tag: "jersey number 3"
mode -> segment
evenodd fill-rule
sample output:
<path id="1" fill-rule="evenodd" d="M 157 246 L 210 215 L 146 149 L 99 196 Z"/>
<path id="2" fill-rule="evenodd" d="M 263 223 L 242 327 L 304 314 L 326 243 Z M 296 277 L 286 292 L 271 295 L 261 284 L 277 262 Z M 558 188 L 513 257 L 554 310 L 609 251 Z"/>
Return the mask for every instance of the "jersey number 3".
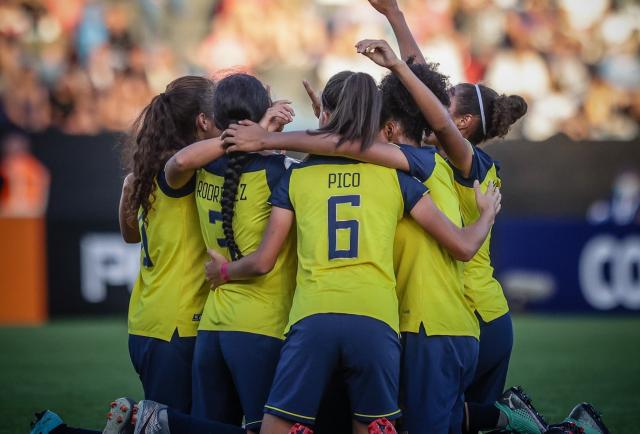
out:
<path id="1" fill-rule="evenodd" d="M 329 260 L 341 258 L 358 258 L 359 231 L 359 222 L 356 220 L 337 220 L 337 205 L 342 204 L 350 204 L 351 206 L 360 207 L 360 195 L 346 195 L 344 196 L 334 196 L 329 198 L 328 203 L 328 231 L 329 249 L 328 254 Z M 349 230 L 349 248 L 346 250 L 339 250 L 337 247 L 338 230 Z"/>

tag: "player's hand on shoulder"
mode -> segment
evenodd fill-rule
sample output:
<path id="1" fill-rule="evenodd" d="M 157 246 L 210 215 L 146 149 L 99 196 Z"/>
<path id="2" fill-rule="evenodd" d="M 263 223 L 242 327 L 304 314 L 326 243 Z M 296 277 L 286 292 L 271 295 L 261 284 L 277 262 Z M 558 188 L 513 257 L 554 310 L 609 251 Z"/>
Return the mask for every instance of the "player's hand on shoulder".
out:
<path id="1" fill-rule="evenodd" d="M 393 67 L 403 62 L 398 57 L 393 50 L 385 40 L 378 40 L 366 39 L 357 43 L 356 46 L 357 52 L 367 57 L 380 66 L 388 68 Z"/>
<path id="2" fill-rule="evenodd" d="M 264 142 L 269 132 L 258 124 L 248 120 L 244 120 L 236 124 L 231 124 L 228 129 L 223 132 L 223 142 L 228 152 L 257 152 L 265 150 Z"/>
<path id="3" fill-rule="evenodd" d="M 227 259 L 222 255 L 212 249 L 208 249 L 208 253 L 211 259 L 211 260 L 205 263 L 205 271 L 206 279 L 210 284 L 212 290 L 225 283 L 225 279 L 222 275 L 222 265 L 228 263 Z"/>
<path id="4" fill-rule="evenodd" d="M 486 214 L 495 217 L 501 209 L 501 196 L 500 189 L 495 185 L 493 181 L 489 183 L 485 192 L 482 192 L 480 184 L 478 180 L 476 180 L 473 185 L 474 187 L 477 205 L 481 215 Z"/>

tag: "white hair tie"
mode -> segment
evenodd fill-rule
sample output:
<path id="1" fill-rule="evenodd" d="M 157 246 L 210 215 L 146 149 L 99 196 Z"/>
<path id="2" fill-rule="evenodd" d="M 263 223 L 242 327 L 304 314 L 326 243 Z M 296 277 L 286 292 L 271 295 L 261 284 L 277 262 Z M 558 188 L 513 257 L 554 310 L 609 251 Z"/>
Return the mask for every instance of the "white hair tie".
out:
<path id="1" fill-rule="evenodd" d="M 486 122 L 483 104 L 480 88 L 478 84 L 474 84 L 475 87 L 477 95 L 480 108 L 481 121 L 482 123 L 483 135 L 485 138 L 487 134 L 486 127 Z"/>

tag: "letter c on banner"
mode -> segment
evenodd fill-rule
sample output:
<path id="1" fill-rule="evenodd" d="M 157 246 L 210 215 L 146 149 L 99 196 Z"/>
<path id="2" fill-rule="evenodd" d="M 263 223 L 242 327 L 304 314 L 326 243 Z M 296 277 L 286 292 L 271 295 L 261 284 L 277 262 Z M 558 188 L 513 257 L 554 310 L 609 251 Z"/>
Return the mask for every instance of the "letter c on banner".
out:
<path id="1" fill-rule="evenodd" d="M 640 237 L 634 236 L 621 240 L 609 235 L 601 235 L 593 238 L 583 247 L 579 263 L 579 280 L 582 292 L 587 302 L 596 309 L 603 310 L 610 310 L 620 306 L 632 310 L 640 310 Z M 605 277 L 605 268 L 608 263 L 610 267 L 610 278 Z"/>

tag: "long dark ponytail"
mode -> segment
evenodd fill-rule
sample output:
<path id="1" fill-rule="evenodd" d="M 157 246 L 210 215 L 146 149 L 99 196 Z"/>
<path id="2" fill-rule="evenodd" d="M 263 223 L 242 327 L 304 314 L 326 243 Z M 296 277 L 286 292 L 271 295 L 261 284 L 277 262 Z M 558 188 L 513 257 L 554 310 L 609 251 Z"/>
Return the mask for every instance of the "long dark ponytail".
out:
<path id="1" fill-rule="evenodd" d="M 219 130 L 224 130 L 232 123 L 246 119 L 258 122 L 272 104 L 267 91 L 260 81 L 254 77 L 246 74 L 233 74 L 219 81 L 215 89 L 213 101 L 214 122 Z M 228 153 L 228 160 L 221 197 L 222 225 L 226 244 L 232 260 L 237 260 L 243 256 L 236 242 L 233 227 L 233 220 L 235 204 L 239 187 L 240 178 L 247 156 L 244 152 Z"/>
<path id="2" fill-rule="evenodd" d="M 134 178 L 132 192 L 127 201 L 127 217 L 134 221 L 141 208 L 145 222 L 155 199 L 155 178 L 171 156 L 184 147 L 196 141 L 196 117 L 202 113 L 211 118 L 213 114 L 213 98 L 214 84 L 212 80 L 198 76 L 185 76 L 175 80 L 169 84 L 164 92 L 154 97 L 150 103 L 145 107 L 132 126 L 132 131 L 128 138 L 128 142 L 124 149 L 124 159 L 126 168 L 134 173 Z"/>
<path id="3" fill-rule="evenodd" d="M 516 121 L 527 113 L 527 102 L 519 95 L 500 95 L 494 90 L 483 85 L 476 85 L 468 83 L 461 83 L 451 88 L 451 96 L 456 102 L 454 115 L 463 115 L 468 114 L 481 116 L 480 100 L 485 117 L 485 129 L 479 121 L 477 128 L 470 134 L 469 141 L 475 145 L 493 138 L 505 136 Z"/>
<path id="4" fill-rule="evenodd" d="M 332 111 L 326 125 L 314 131 L 310 131 L 311 134 L 336 134 L 340 136 L 337 147 L 348 141 L 360 140 L 362 150 L 368 148 L 373 142 L 379 131 L 380 115 L 382 104 L 381 94 L 373 78 L 369 74 L 358 72 L 341 72 L 328 81 L 322 96 L 323 106 Z M 342 82 L 335 107 L 331 107 L 337 86 L 340 86 L 340 82 Z"/>

